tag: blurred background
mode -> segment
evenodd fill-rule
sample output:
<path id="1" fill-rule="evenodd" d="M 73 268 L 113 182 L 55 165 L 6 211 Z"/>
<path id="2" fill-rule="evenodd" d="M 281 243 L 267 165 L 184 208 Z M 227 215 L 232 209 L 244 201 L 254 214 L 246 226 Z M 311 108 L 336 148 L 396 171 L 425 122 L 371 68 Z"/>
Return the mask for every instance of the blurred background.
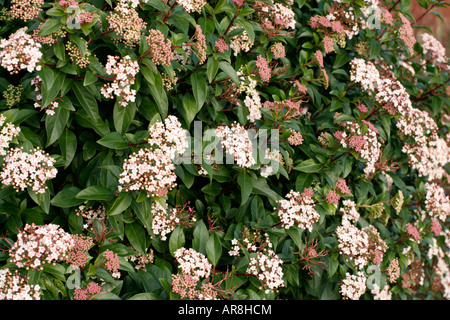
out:
<path id="1" fill-rule="evenodd" d="M 423 25 L 427 26 L 431 28 L 435 37 L 439 40 L 446 49 L 447 56 L 450 56 L 450 42 L 449 44 L 450 36 L 450 6 L 442 8 L 433 8 L 432 12 L 433 11 L 439 12 L 444 20 L 444 22 L 438 17 L 436 15 L 429 13 L 424 16 L 418 23 L 418 25 Z M 411 6 L 410 11 L 417 20 L 421 16 L 426 10 L 419 6 L 416 0 L 411 1 Z M 425 29 L 416 29 L 416 33 L 427 32 Z M 448 0 L 447 3 L 450 3 L 450 0 Z"/>

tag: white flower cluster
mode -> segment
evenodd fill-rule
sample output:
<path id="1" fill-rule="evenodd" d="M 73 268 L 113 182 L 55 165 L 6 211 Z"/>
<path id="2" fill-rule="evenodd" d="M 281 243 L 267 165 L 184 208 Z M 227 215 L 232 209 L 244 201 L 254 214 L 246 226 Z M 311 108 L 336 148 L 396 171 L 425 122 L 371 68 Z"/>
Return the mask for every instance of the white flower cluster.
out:
<path id="1" fill-rule="evenodd" d="M 41 293 L 39 285 L 31 285 L 27 284 L 28 278 L 21 277 L 17 270 L 13 273 L 7 268 L 3 269 L 0 269 L 0 300 L 40 300 Z"/>
<path id="2" fill-rule="evenodd" d="M 392 115 L 397 113 L 404 114 L 408 110 L 412 110 L 412 104 L 409 95 L 403 85 L 399 81 L 388 78 L 380 78 L 376 80 L 377 86 L 375 100 L 381 104 L 385 110 L 386 110 Z"/>
<path id="3" fill-rule="evenodd" d="M 127 192 L 141 190 L 145 190 L 148 192 L 148 196 L 165 196 L 169 190 L 176 186 L 176 176 L 173 171 L 175 168 L 171 158 L 160 149 L 152 150 L 147 148 L 143 148 L 132 154 L 124 161 L 123 168 L 123 172 L 120 174 L 118 190 L 119 192 L 123 190 Z"/>
<path id="4" fill-rule="evenodd" d="M 261 119 L 262 115 L 260 109 L 262 107 L 261 100 L 259 93 L 256 89 L 257 81 L 253 79 L 249 76 L 245 76 L 242 74 L 242 70 L 239 70 L 237 74 L 238 74 L 240 80 L 240 84 L 238 90 L 239 93 L 245 93 L 246 95 L 244 100 L 244 104 L 248 109 L 249 113 L 246 118 L 251 122 L 255 122 L 257 120 Z"/>
<path id="5" fill-rule="evenodd" d="M 363 231 L 359 229 L 354 225 L 350 223 L 347 219 L 342 219 L 341 225 L 336 228 L 336 232 L 338 239 L 338 248 L 341 254 L 354 261 L 356 266 L 361 270 L 368 262 L 368 258 L 369 236 Z"/>
<path id="6" fill-rule="evenodd" d="M 198 12 L 200 13 L 202 9 L 207 3 L 207 1 L 205 0 L 176 0 L 178 4 L 179 4 L 183 7 L 186 12 L 190 13 L 194 12 Z"/>
<path id="7" fill-rule="evenodd" d="M 39 101 L 43 100 L 42 99 L 41 87 L 40 84 L 42 81 L 41 77 L 38 75 L 31 80 L 31 85 L 35 86 L 36 101 L 35 100 L 34 107 L 37 108 L 41 108 L 41 104 Z M 46 114 L 50 115 L 51 116 L 55 114 L 55 109 L 59 107 L 59 103 L 56 101 L 54 101 L 44 108 Z"/>
<path id="8" fill-rule="evenodd" d="M 171 209 L 169 210 L 163 207 L 163 205 L 156 200 L 152 205 L 151 209 L 152 215 L 152 230 L 154 235 L 160 235 L 162 241 L 167 240 L 167 235 L 173 231 L 180 222 L 175 209 Z"/>
<path id="9" fill-rule="evenodd" d="M 26 33 L 28 27 L 24 27 L 11 34 L 8 39 L 2 39 L 0 42 L 0 65 L 12 74 L 17 73 L 21 70 L 24 69 L 31 73 L 35 70 L 40 71 L 42 66 L 38 65 L 42 57 L 41 44 L 35 41 L 32 36 Z"/>
<path id="10" fill-rule="evenodd" d="M 360 156 L 367 161 L 365 165 L 364 172 L 367 178 L 375 173 L 375 165 L 381 156 L 382 152 L 381 145 L 376 131 L 369 127 L 364 137 L 365 141 L 367 142 L 361 151 Z"/>
<path id="11" fill-rule="evenodd" d="M 174 252 L 174 256 L 183 274 L 192 276 L 198 280 L 201 278 L 208 278 L 211 272 L 212 266 L 211 264 L 203 254 L 196 251 L 192 248 L 188 249 L 181 247 Z"/>
<path id="12" fill-rule="evenodd" d="M 273 250 L 269 249 L 262 252 L 257 252 L 255 257 L 250 257 L 249 265 L 246 271 L 247 273 L 255 275 L 260 282 L 261 280 L 262 286 L 267 294 L 268 293 L 278 289 L 280 287 L 284 287 L 284 279 L 283 281 L 284 274 L 281 266 L 283 262 L 275 253 Z"/>
<path id="13" fill-rule="evenodd" d="M 240 252 L 241 248 L 244 248 L 250 253 L 260 252 L 266 250 L 271 250 L 273 246 L 267 233 L 262 234 L 258 231 L 254 232 L 247 228 L 244 228 L 243 235 L 241 242 L 236 238 L 231 241 L 232 247 L 228 254 L 231 256 L 238 256 Z"/>
<path id="14" fill-rule="evenodd" d="M 260 169 L 260 173 L 262 177 L 266 178 L 276 173 L 277 169 L 279 166 L 284 164 L 284 161 L 283 156 L 279 150 L 274 150 L 271 152 L 269 148 L 267 148 L 265 154 L 264 159 L 271 161 L 267 164 L 265 164 L 261 165 Z"/>
<path id="15" fill-rule="evenodd" d="M 47 186 L 45 185 L 46 181 L 54 178 L 58 171 L 53 166 L 56 161 L 38 147 L 29 152 L 24 152 L 22 147 L 9 150 L 5 158 L 4 157 L 3 169 L 0 173 L 0 179 L 3 184 L 7 185 L 11 185 L 18 191 L 22 191 L 29 187 L 36 193 L 45 193 Z"/>
<path id="16" fill-rule="evenodd" d="M 362 232 L 367 233 L 369 242 L 368 254 L 368 258 L 376 265 L 380 265 L 383 259 L 385 252 L 389 249 L 385 242 L 381 237 L 377 229 L 373 225 L 369 225 L 363 228 L 362 227 Z"/>
<path id="17" fill-rule="evenodd" d="M 340 293 L 341 293 L 344 299 L 358 300 L 364 294 L 366 290 L 366 284 L 367 278 L 363 272 L 359 272 L 355 275 L 351 275 L 348 273 L 346 273 L 346 278 L 342 282 L 340 289 Z"/>
<path id="18" fill-rule="evenodd" d="M 9 147 L 9 143 L 11 142 L 13 138 L 18 136 L 20 132 L 20 127 L 15 127 L 12 123 L 6 122 L 6 118 L 4 115 L 0 115 L 0 125 L 1 129 L 0 134 L 0 155 L 4 156 L 5 154 L 6 156 L 6 151 Z"/>
<path id="19" fill-rule="evenodd" d="M 437 274 L 441 277 L 441 283 L 444 289 L 443 295 L 445 299 L 450 300 L 450 269 L 448 265 L 444 259 L 438 257 L 438 261 L 436 270 Z"/>
<path id="20" fill-rule="evenodd" d="M 139 65 L 137 61 L 132 61 L 129 55 L 126 56 L 121 59 L 118 57 L 108 55 L 108 61 L 106 65 L 107 74 L 114 75 L 114 82 L 105 84 L 100 90 L 104 97 L 112 99 L 114 95 L 120 99 L 119 102 L 122 106 L 126 107 L 129 102 L 135 102 L 136 90 L 131 88 L 131 85 L 134 84 L 136 75 L 139 71 Z"/>
<path id="21" fill-rule="evenodd" d="M 156 201 L 152 205 L 151 209 L 152 213 L 152 228 L 153 234 L 160 236 L 162 241 L 167 240 L 167 235 L 173 231 L 180 224 L 192 224 L 196 222 L 196 218 L 190 214 L 186 214 L 183 209 L 179 207 L 171 208 L 165 208 L 160 202 Z"/>
<path id="22" fill-rule="evenodd" d="M 366 177 L 371 177 L 375 172 L 375 165 L 381 156 L 382 152 L 381 146 L 382 146 L 377 134 L 378 130 L 374 126 L 367 122 L 368 127 L 364 136 L 362 133 L 361 127 L 358 123 L 351 121 L 343 122 L 343 126 L 347 129 L 349 133 L 348 142 L 350 148 L 354 149 L 359 152 L 362 159 L 366 160 L 364 170 Z M 344 142 L 341 140 L 341 144 Z M 345 143 L 344 146 L 348 146 Z"/>
<path id="23" fill-rule="evenodd" d="M 292 190 L 286 195 L 286 199 L 282 199 L 277 202 L 279 207 L 273 209 L 278 210 L 278 215 L 281 220 L 281 224 L 283 228 L 288 229 L 295 225 L 302 229 L 307 230 L 311 232 L 313 228 L 313 223 L 317 222 L 320 218 L 320 214 L 316 211 L 314 201 L 310 196 L 305 196 L 296 191 Z"/>
<path id="24" fill-rule="evenodd" d="M 235 238 L 231 240 L 232 247 L 230 251 L 228 252 L 230 256 L 238 256 L 240 251 L 239 242 L 238 244 L 238 239 Z"/>
<path id="25" fill-rule="evenodd" d="M 371 292 L 374 296 L 374 300 L 392 300 L 392 293 L 390 292 L 390 288 L 388 284 L 385 284 L 384 288 L 381 291 L 377 283 L 373 284 L 373 288 L 371 291 Z"/>
<path id="26" fill-rule="evenodd" d="M 443 176 L 444 172 L 443 166 L 450 161 L 450 149 L 445 140 L 438 136 L 438 129 L 436 124 L 426 111 L 413 108 L 402 117 L 397 123 L 397 127 L 406 135 L 413 137 L 415 143 L 405 143 L 401 151 L 408 155 L 410 164 L 412 168 L 417 170 L 419 176 L 427 176 L 430 180 L 439 179 Z"/>
<path id="27" fill-rule="evenodd" d="M 157 122 L 149 128 L 150 136 L 148 143 L 152 146 L 149 148 L 143 148 L 132 154 L 124 161 L 123 168 L 124 171 L 120 174 L 118 191 L 146 190 L 149 196 L 163 196 L 176 185 L 175 166 L 173 162 L 175 155 L 183 153 L 187 145 L 186 136 L 186 132 L 181 129 L 181 124 L 175 116 L 169 116 L 162 126 L 161 122 Z"/>
<path id="28" fill-rule="evenodd" d="M 431 61 L 434 65 L 443 64 L 444 64 L 448 62 L 448 58 L 446 54 L 446 50 L 444 46 L 434 37 L 431 35 L 427 33 L 423 33 L 422 36 L 422 43 L 421 43 L 423 50 L 424 54 L 430 57 Z"/>
<path id="29" fill-rule="evenodd" d="M 230 48 L 233 50 L 234 56 L 238 56 L 241 51 L 248 52 L 251 48 L 253 44 L 253 42 L 249 36 L 246 30 L 243 30 L 242 33 L 238 34 L 234 36 L 230 39 Z M 229 30 L 230 30 L 230 32 L 239 27 L 235 26 L 232 26 Z"/>
<path id="30" fill-rule="evenodd" d="M 161 149 L 170 156 L 171 159 L 173 160 L 177 154 L 182 155 L 188 147 L 187 131 L 181 127 L 181 124 L 176 116 L 170 115 L 164 120 L 164 123 L 159 121 L 150 126 L 149 131 L 150 137 L 148 140 L 148 144 L 155 145 Z"/>
<path id="31" fill-rule="evenodd" d="M 437 262 L 436 269 L 436 273 L 440 276 L 441 280 L 440 282 L 444 288 L 444 292 L 443 295 L 445 299 L 450 300 L 450 269 L 448 264 L 444 258 L 442 257 L 438 257 Z"/>
<path id="32" fill-rule="evenodd" d="M 64 260 L 67 253 L 74 245 L 74 241 L 71 234 L 64 231 L 59 225 L 53 224 L 39 225 L 31 224 L 26 224 L 23 229 L 23 230 L 18 233 L 16 241 L 9 251 L 9 255 L 11 256 L 11 262 L 16 264 L 20 268 L 24 267 L 28 270 L 30 268 L 43 270 L 43 264 L 52 263 L 56 263 L 56 261 Z"/>
<path id="33" fill-rule="evenodd" d="M 405 142 L 402 151 L 408 155 L 411 167 L 418 171 L 419 176 L 426 176 L 430 179 L 440 179 L 444 171 L 442 167 L 450 161 L 450 151 L 444 139 L 440 138 L 437 133 L 438 128 L 433 118 L 425 111 L 413 107 L 409 95 L 403 85 L 396 79 L 387 77 L 382 78 L 379 73 L 371 62 L 366 63 L 363 59 L 356 58 L 352 60 L 351 80 L 361 84 L 364 91 L 372 91 L 368 93 L 374 94 L 375 99 L 390 115 L 400 114 L 396 126 L 404 136 L 413 138 L 414 143 L 412 144 Z"/>
<path id="34" fill-rule="evenodd" d="M 380 78 L 379 72 L 373 63 L 371 62 L 366 63 L 364 59 L 358 58 L 354 58 L 351 62 L 350 80 L 355 82 L 360 83 L 364 91 L 372 90 L 373 91 L 377 82 Z"/>
<path id="35" fill-rule="evenodd" d="M 440 186 L 435 183 L 428 182 L 425 184 L 426 192 L 426 197 L 425 201 L 426 209 L 428 213 L 431 217 L 437 218 L 444 222 L 445 222 L 447 218 L 450 214 L 450 199 L 448 195 L 446 195 L 444 189 Z"/>
<path id="36" fill-rule="evenodd" d="M 127 261 L 133 262 L 134 264 L 134 268 L 137 270 L 146 270 L 146 265 L 154 262 L 154 254 L 152 249 L 151 248 L 148 252 L 148 248 L 146 248 L 146 250 L 145 254 L 141 254 L 139 253 L 135 255 L 126 256 L 123 258 Z"/>
<path id="37" fill-rule="evenodd" d="M 343 207 L 340 208 L 340 212 L 342 215 L 342 219 L 344 219 L 348 221 L 352 221 L 357 222 L 360 217 L 359 213 L 356 209 L 356 205 L 354 201 L 347 199 L 342 202 L 343 206 Z"/>
<path id="38" fill-rule="evenodd" d="M 292 9 L 283 5 L 279 3 L 275 3 L 273 7 L 274 21 L 277 24 L 281 25 L 286 28 L 290 28 L 294 30 L 296 21 L 295 18 L 295 14 Z"/>
<path id="39" fill-rule="evenodd" d="M 239 123 L 235 122 L 230 126 L 221 126 L 215 129 L 215 134 L 221 141 L 222 146 L 224 147 L 227 153 L 233 156 L 238 166 L 243 167 L 250 167 L 256 163 L 256 162 L 253 156 L 253 147 L 252 142 L 249 137 L 248 131 L 242 126 Z"/>
<path id="40" fill-rule="evenodd" d="M 94 222 L 97 220 L 103 223 L 106 219 L 106 210 L 104 206 L 102 205 L 95 209 L 91 207 L 86 207 L 86 205 L 80 205 L 75 211 L 75 212 L 77 216 L 81 216 L 83 219 L 83 227 L 84 229 L 92 231 L 94 228 Z"/>

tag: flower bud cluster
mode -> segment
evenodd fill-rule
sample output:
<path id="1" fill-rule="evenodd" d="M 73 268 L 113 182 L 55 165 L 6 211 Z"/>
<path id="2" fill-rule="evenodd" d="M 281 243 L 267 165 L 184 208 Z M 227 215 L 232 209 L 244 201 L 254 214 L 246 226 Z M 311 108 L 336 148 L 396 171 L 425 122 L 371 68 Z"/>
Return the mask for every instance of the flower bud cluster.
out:
<path id="1" fill-rule="evenodd" d="M 395 283 L 400 276 L 401 271 L 400 269 L 399 262 L 398 258 L 394 258 L 390 263 L 386 271 L 388 277 L 388 281 L 391 283 Z"/>
<path id="2" fill-rule="evenodd" d="M 202 65 L 206 60 L 206 51 L 207 47 L 206 42 L 206 38 L 204 34 L 200 25 L 196 25 L 196 30 L 194 36 L 195 41 L 193 45 L 191 45 L 195 48 L 196 52 L 196 55 L 199 61 L 199 65 Z"/>
<path id="3" fill-rule="evenodd" d="M 92 298 L 94 296 L 100 293 L 101 289 L 102 289 L 100 285 L 94 282 L 89 282 L 86 287 L 87 288 L 76 288 L 74 291 L 74 300 L 88 300 Z"/>
<path id="4" fill-rule="evenodd" d="M 198 290 L 198 279 L 192 275 L 186 274 L 177 274 L 172 276 L 172 292 L 179 294 L 181 299 L 194 300 L 216 300 L 218 293 L 214 285 L 210 282 L 203 282 Z"/>
<path id="5" fill-rule="evenodd" d="M 113 11 L 107 18 L 109 25 L 110 29 L 114 30 L 121 38 L 114 40 L 118 42 L 122 42 L 129 47 L 133 47 L 140 44 L 141 31 L 147 29 L 147 23 L 141 18 L 139 16 L 138 12 L 134 8 L 130 8 L 129 1 L 125 0 L 120 0 L 120 1 Z"/>
<path id="6" fill-rule="evenodd" d="M 384 241 L 381 237 L 377 229 L 372 225 L 369 225 L 361 230 L 368 235 L 369 246 L 368 251 L 368 258 L 376 265 L 380 265 L 383 259 L 384 254 L 388 248 L 388 247 Z"/>
<path id="7" fill-rule="evenodd" d="M 170 66 L 172 60 L 174 60 L 174 57 L 172 49 L 172 43 L 170 39 L 165 39 L 161 31 L 152 28 L 149 32 L 149 36 L 145 37 L 149 45 L 149 53 L 152 57 L 152 60 L 155 65 L 161 65 Z"/>
<path id="8" fill-rule="evenodd" d="M 75 267 L 81 268 L 85 266 L 88 262 L 90 258 L 88 252 L 90 248 L 94 245 L 93 239 L 91 237 L 75 234 L 73 234 L 72 237 L 73 241 L 73 245 L 67 252 L 65 259 L 65 261 Z"/>
<path id="9" fill-rule="evenodd" d="M 40 300 L 41 295 L 40 286 L 38 285 L 28 285 L 28 277 L 22 277 L 17 270 L 13 273 L 7 268 L 3 268 L 5 269 L 0 269 L 0 300 Z"/>
<path id="10" fill-rule="evenodd" d="M 261 81 L 265 82 L 269 82 L 272 74 L 271 73 L 272 71 L 266 59 L 260 55 L 259 54 L 255 63 L 256 68 Z"/>
<path id="11" fill-rule="evenodd" d="M 282 114 L 284 120 L 290 120 L 295 119 L 302 116 L 306 114 L 308 109 L 302 107 L 302 101 L 300 100 L 295 101 L 292 99 L 287 99 L 280 101 L 265 101 L 263 105 L 266 108 L 272 111 L 276 116 Z"/>
<path id="12" fill-rule="evenodd" d="M 11 0 L 11 4 L 10 13 L 14 19 L 31 20 L 38 16 L 39 12 L 41 12 L 41 7 L 44 3 L 44 0 Z"/>
<path id="13" fill-rule="evenodd" d="M 284 45 L 280 42 L 278 42 L 274 44 L 271 49 L 271 53 L 274 55 L 275 59 L 280 59 L 285 57 L 286 55 L 285 49 Z"/>
<path id="14" fill-rule="evenodd" d="M 119 271 L 120 265 L 119 258 L 118 254 L 108 249 L 103 252 L 103 255 L 106 260 L 104 265 L 107 270 L 111 273 L 112 277 L 117 278 L 117 280 L 121 276 Z"/>
<path id="15" fill-rule="evenodd" d="M 91 52 L 88 50 L 86 41 L 81 40 L 80 42 L 83 47 L 84 45 L 84 51 L 85 53 L 83 57 L 82 51 L 79 47 L 78 45 L 71 41 L 67 41 L 66 45 L 66 49 L 67 53 L 69 56 L 71 61 L 76 63 L 80 68 L 86 68 L 86 67 L 89 63 L 89 56 L 91 56 Z"/>
<path id="16" fill-rule="evenodd" d="M 292 131 L 289 136 L 288 139 L 289 144 L 295 146 L 301 145 L 303 142 L 303 137 L 301 133 L 297 131 Z"/>
<path id="17" fill-rule="evenodd" d="M 226 42 L 223 37 L 220 37 L 215 43 L 215 47 L 218 52 L 222 53 L 229 50 L 230 48 L 228 44 Z"/>
<path id="18" fill-rule="evenodd" d="M 414 52 L 414 46 L 417 41 L 414 32 L 413 28 L 410 22 L 403 14 L 399 12 L 398 15 L 401 24 L 398 30 L 398 35 L 400 39 L 404 42 L 408 49 L 411 54 Z"/>
<path id="19" fill-rule="evenodd" d="M 17 104 L 21 103 L 20 102 L 23 91 L 23 86 L 21 85 L 15 86 L 10 84 L 5 91 L 1 92 L 6 100 L 6 105 L 10 108 Z"/>
<path id="20" fill-rule="evenodd" d="M 343 194 L 350 195 L 351 195 L 351 192 L 347 185 L 346 181 L 342 178 L 338 178 L 338 181 L 336 183 L 336 188 L 339 189 L 337 190 Z"/>

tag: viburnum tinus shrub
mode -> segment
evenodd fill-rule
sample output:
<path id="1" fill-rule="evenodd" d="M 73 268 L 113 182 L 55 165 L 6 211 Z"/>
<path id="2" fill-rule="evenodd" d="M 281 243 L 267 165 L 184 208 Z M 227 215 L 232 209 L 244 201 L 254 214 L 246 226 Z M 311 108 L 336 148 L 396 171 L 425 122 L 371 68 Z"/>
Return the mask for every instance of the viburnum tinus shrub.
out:
<path id="1" fill-rule="evenodd" d="M 1 1 L 0 82 L 2 97 L 0 104 L 0 224 L 1 240 L 0 299 L 393 299 L 450 299 L 449 234 L 449 63 L 443 45 L 409 13 L 410 1 L 347 1 L 153 0 L 33 1 Z M 444 1 L 422 0 L 418 2 L 430 14 L 432 9 L 448 5 Z"/>

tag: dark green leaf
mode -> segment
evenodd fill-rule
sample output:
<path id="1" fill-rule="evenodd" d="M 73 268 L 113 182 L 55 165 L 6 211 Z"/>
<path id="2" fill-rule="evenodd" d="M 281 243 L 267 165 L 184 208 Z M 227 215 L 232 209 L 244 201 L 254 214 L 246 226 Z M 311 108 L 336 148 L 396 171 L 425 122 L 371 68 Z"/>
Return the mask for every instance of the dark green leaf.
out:
<path id="1" fill-rule="evenodd" d="M 113 193 L 109 190 L 101 186 L 90 186 L 85 189 L 81 190 L 76 196 L 77 199 L 88 200 L 101 200 L 108 201 L 112 199 L 113 197 Z"/>
<path id="2" fill-rule="evenodd" d="M 127 141 L 120 133 L 116 132 L 111 132 L 107 134 L 102 138 L 98 140 L 97 139 L 97 143 L 108 148 L 118 150 L 130 148 Z"/>
<path id="3" fill-rule="evenodd" d="M 208 239 L 206 243 L 206 251 L 207 257 L 211 264 L 215 266 L 217 265 L 221 257 L 222 253 L 222 246 L 219 238 L 216 233 L 217 232 L 212 232 Z"/>

